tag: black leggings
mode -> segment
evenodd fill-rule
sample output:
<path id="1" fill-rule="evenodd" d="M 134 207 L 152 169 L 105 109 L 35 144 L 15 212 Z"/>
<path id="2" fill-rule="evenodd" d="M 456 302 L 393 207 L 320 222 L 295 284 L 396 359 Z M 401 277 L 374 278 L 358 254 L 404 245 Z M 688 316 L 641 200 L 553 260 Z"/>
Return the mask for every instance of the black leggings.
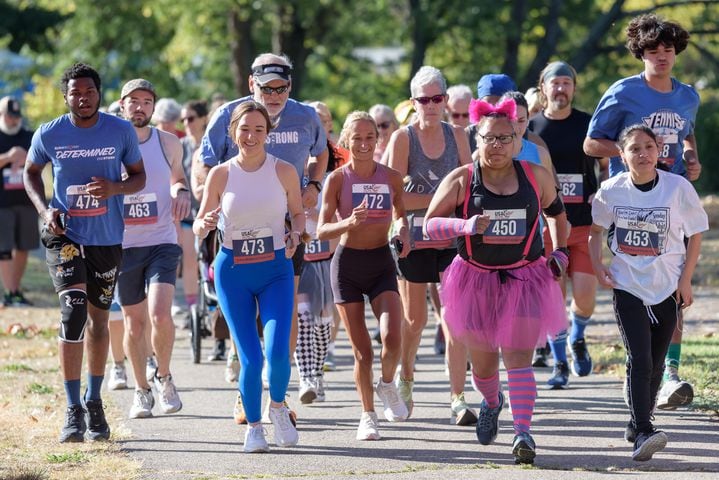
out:
<path id="1" fill-rule="evenodd" d="M 646 306 L 641 299 L 623 290 L 614 289 L 614 309 L 618 326 L 627 352 L 626 373 L 628 381 L 628 395 L 632 424 L 638 432 L 649 432 L 653 429 L 651 418 L 664 369 L 664 361 L 678 317 L 678 306 L 673 295 L 656 305 Z"/>

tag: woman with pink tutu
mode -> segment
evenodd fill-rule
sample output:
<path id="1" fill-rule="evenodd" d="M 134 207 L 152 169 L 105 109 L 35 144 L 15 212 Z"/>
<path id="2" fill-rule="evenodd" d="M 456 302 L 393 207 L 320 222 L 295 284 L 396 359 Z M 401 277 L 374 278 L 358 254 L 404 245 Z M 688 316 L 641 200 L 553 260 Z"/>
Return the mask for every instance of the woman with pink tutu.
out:
<path id="1" fill-rule="evenodd" d="M 499 377 L 500 350 L 507 371 L 509 396 L 514 424 L 513 454 L 516 463 L 534 463 L 535 445 L 530 429 L 537 389 L 531 362 L 535 347 L 565 327 L 566 315 L 561 290 L 557 282 L 568 263 L 566 243 L 568 225 L 563 204 L 557 194 L 552 175 L 541 166 L 513 160 L 522 143 L 515 132 L 516 105 L 513 100 L 507 100 L 495 106 L 481 101 L 473 101 L 469 110 L 479 118 L 477 134 L 479 160 L 454 170 L 442 181 L 428 209 L 424 226 L 426 234 L 433 240 L 457 238 L 458 254 L 446 271 L 442 283 L 442 297 L 447 325 L 453 337 L 463 339 L 469 348 L 473 364 L 472 385 L 484 396 L 476 429 L 479 442 L 484 445 L 492 443 L 497 435 L 499 414 L 505 404 Z M 556 250 L 547 258 L 542 256 L 542 242 L 539 224 L 540 208 L 544 211 Z"/>

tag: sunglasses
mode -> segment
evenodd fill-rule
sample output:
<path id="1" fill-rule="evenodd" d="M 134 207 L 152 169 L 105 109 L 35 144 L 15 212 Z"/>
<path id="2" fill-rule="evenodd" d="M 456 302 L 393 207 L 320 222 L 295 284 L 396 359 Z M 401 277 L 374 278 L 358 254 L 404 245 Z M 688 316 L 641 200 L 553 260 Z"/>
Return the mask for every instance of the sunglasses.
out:
<path id="1" fill-rule="evenodd" d="M 392 122 L 388 121 L 380 123 L 377 124 L 378 128 L 383 130 L 386 129 L 390 128 L 390 127 L 392 124 Z"/>
<path id="2" fill-rule="evenodd" d="M 469 118 L 469 113 L 461 113 L 454 112 L 450 114 L 453 119 L 468 118 Z"/>
<path id="3" fill-rule="evenodd" d="M 445 94 L 438 94 L 440 95 L 435 95 L 431 97 L 416 97 L 412 99 L 416 101 L 422 105 L 426 105 L 430 103 L 431 102 L 435 104 L 439 104 L 445 101 Z"/>
<path id="4" fill-rule="evenodd" d="M 482 138 L 484 144 L 493 144 L 498 141 L 502 144 L 511 144 L 516 134 L 508 135 L 502 135 L 498 136 L 490 135 L 483 136 L 485 135 L 478 134 L 478 136 Z"/>
<path id="5" fill-rule="evenodd" d="M 184 123 L 193 123 L 196 119 L 198 117 L 194 116 L 188 116 L 180 120 Z"/>
<path id="6" fill-rule="evenodd" d="M 275 94 L 281 95 L 285 93 L 289 90 L 289 85 L 284 85 L 286 86 L 275 87 L 263 86 L 259 87 L 261 92 L 266 95 L 270 95 L 273 93 L 277 93 Z"/>

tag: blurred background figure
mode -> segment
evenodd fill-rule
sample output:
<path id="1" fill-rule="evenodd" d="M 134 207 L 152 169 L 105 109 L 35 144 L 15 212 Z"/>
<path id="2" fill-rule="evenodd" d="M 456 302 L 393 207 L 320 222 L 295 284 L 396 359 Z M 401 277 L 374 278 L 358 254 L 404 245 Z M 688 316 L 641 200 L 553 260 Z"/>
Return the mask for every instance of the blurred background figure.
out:
<path id="1" fill-rule="evenodd" d="M 471 89 L 467 85 L 459 84 L 451 87 L 447 89 L 447 93 L 448 97 L 446 110 L 448 124 L 465 128 L 470 125 L 469 114 L 469 106 L 470 102 L 473 98 Z"/>
<path id="2" fill-rule="evenodd" d="M 416 111 L 412 103 L 411 99 L 401 101 L 394 109 L 394 113 L 400 127 L 409 125 L 411 123 L 416 120 Z"/>
<path id="3" fill-rule="evenodd" d="M 156 102 L 155 111 L 152 117 L 152 121 L 159 130 L 175 134 L 178 138 L 182 138 L 185 136 L 185 132 L 177 128 L 177 124 L 180 120 L 182 107 L 177 101 L 171 98 L 161 98 Z"/>
<path id="4" fill-rule="evenodd" d="M 542 106 L 538 87 L 530 87 L 525 94 L 525 98 L 527 102 L 528 106 L 528 117 L 530 118 L 542 110 Z"/>
<path id="5" fill-rule="evenodd" d="M 381 163 L 382 158 L 392 133 L 399 128 L 399 123 L 394 112 L 389 106 L 382 104 L 375 104 L 369 109 L 369 113 L 376 122 L 379 132 L 378 142 L 377 143 L 374 156 L 374 161 Z"/>

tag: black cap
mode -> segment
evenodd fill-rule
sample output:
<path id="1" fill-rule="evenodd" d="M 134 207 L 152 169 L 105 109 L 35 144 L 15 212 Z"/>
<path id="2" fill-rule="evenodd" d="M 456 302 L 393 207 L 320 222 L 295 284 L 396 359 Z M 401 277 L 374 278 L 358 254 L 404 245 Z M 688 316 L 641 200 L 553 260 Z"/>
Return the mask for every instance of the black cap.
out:
<path id="1" fill-rule="evenodd" d="M 20 103 L 15 98 L 10 96 L 7 96 L 0 99 L 0 114 L 6 114 L 17 117 L 22 117 Z"/>
<path id="2" fill-rule="evenodd" d="M 260 65 L 253 68 L 252 70 L 252 74 L 255 80 L 261 85 L 265 84 L 273 80 L 281 79 L 282 80 L 289 81 L 290 79 L 292 68 L 286 65 L 278 64 L 273 63 L 273 64 Z"/>

